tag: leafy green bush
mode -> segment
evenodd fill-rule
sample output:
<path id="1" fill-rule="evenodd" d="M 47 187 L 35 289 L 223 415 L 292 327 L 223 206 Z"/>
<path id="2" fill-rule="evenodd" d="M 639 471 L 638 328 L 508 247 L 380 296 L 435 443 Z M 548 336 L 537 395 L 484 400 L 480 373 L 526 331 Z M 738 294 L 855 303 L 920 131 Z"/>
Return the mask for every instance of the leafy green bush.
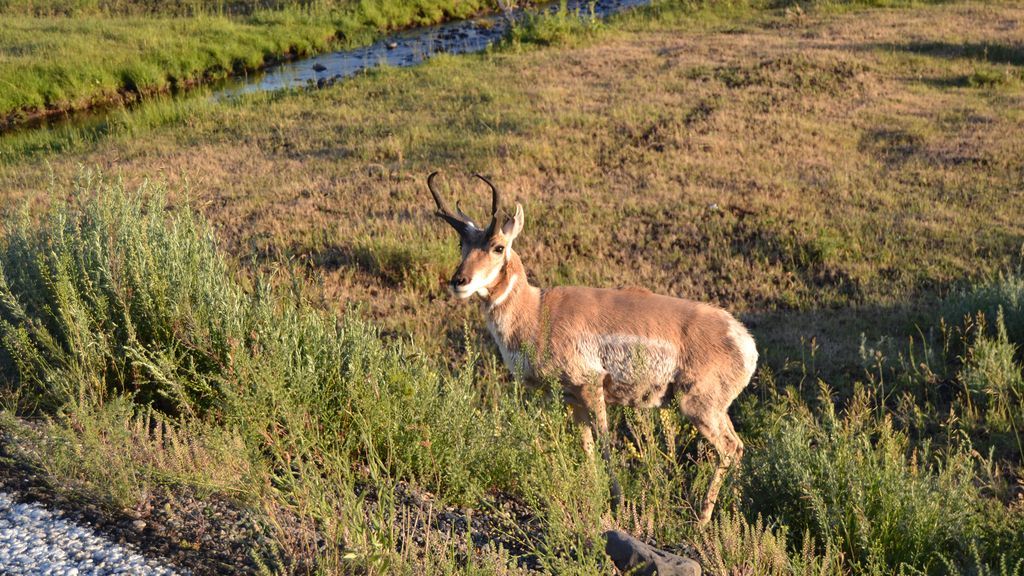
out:
<path id="1" fill-rule="evenodd" d="M 601 20 L 591 13 L 587 14 L 578 9 L 574 13 L 568 10 L 566 1 L 562 0 L 557 10 L 524 16 L 512 27 L 506 40 L 508 44 L 518 47 L 526 44 L 545 45 L 558 45 L 573 42 L 596 34 L 602 27 Z"/>
<path id="2" fill-rule="evenodd" d="M 996 332 L 994 336 L 986 334 L 983 323 L 967 353 L 959 378 L 965 389 L 968 415 L 975 416 L 974 402 L 980 403 L 979 409 L 994 428 L 1005 431 L 1017 428 L 1017 423 L 1024 415 L 1024 382 L 1021 365 L 1016 361 L 1018 346 L 1009 340 L 1003 312 L 1000 307 L 996 320 Z"/>
<path id="3" fill-rule="evenodd" d="M 1024 276 L 1017 274 L 1004 274 L 992 281 L 976 285 L 959 293 L 953 295 L 944 302 L 941 311 L 942 316 L 949 322 L 955 324 L 963 321 L 970 316 L 974 316 L 980 311 L 987 319 L 994 319 L 1001 314 L 1008 339 L 1013 342 L 1024 343 Z"/>
<path id="4" fill-rule="evenodd" d="M 856 574 L 891 574 L 895 569 L 934 573 L 949 565 L 966 569 L 975 551 L 984 565 L 1019 560 L 1024 548 L 1003 547 L 1020 539 L 1021 514 L 1009 517 L 1002 514 L 1002 504 L 983 497 L 976 481 L 976 455 L 967 437 L 934 451 L 928 442 L 913 446 L 906 435 L 894 427 L 890 417 L 878 414 L 872 394 L 862 391 L 855 396 L 842 416 L 835 412 L 828 390 L 823 387 L 821 403 L 825 411 L 819 416 L 812 415 L 805 405 L 792 398 L 778 405 L 778 420 L 759 450 L 751 450 L 745 490 L 754 512 L 782 520 L 795 533 L 809 533 L 830 550 L 841 552 Z"/>
<path id="5" fill-rule="evenodd" d="M 93 177 L 85 177 L 75 195 L 80 207 L 59 206 L 39 225 L 24 213 L 15 220 L 0 244 L 0 335 L 3 347 L 2 366 L 7 380 L 48 408 L 72 402 L 101 404 L 109 395 L 132 394 L 140 404 L 152 404 L 170 414 L 203 412 L 223 399 L 222 385 L 235 341 L 242 332 L 242 293 L 234 282 L 224 282 L 231 274 L 210 232 L 189 210 L 168 215 L 159 191 L 151 199 L 130 201 L 116 186 L 96 195 L 100 183 Z"/>

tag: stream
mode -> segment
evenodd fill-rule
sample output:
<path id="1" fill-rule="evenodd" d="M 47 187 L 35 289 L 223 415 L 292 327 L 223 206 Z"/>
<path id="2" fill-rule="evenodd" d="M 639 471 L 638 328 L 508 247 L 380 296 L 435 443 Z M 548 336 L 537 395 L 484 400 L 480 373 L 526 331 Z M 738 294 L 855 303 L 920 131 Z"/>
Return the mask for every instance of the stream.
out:
<path id="1" fill-rule="evenodd" d="M 488 45 L 498 41 L 509 31 L 510 19 L 503 12 L 466 20 L 454 21 L 426 27 L 412 29 L 390 35 L 369 46 L 348 50 L 328 53 L 271 67 L 248 83 L 218 91 L 216 98 L 254 92 L 309 86 L 323 86 L 380 65 L 403 67 L 416 65 L 439 53 L 460 54 L 484 51 Z M 571 0 L 566 3 L 568 13 L 588 17 L 604 18 L 626 9 L 649 3 L 649 0 L 601 0 L 595 1 Z M 557 3 L 530 11 L 514 10 L 510 17 L 517 19 L 527 14 L 544 11 L 551 13 L 560 9 Z"/>
<path id="2" fill-rule="evenodd" d="M 388 35 L 368 46 L 331 52 L 274 65 L 259 72 L 205 85 L 198 89 L 179 93 L 175 98 L 199 98 L 228 99 L 252 93 L 292 89 L 324 87 L 378 66 L 406 67 L 416 65 L 440 53 L 462 54 L 482 51 L 505 36 L 512 22 L 532 14 L 553 13 L 561 8 L 558 2 L 528 9 L 515 9 L 508 13 L 500 12 L 472 18 L 405 30 Z M 10 135 L 67 128 L 102 128 L 115 115 L 130 114 L 132 109 L 148 101 L 143 99 L 132 104 L 93 109 L 45 118 L 0 131 L 0 139 Z M 651 3 L 649 0 L 568 0 L 565 5 L 570 16 L 604 18 L 627 9 Z"/>

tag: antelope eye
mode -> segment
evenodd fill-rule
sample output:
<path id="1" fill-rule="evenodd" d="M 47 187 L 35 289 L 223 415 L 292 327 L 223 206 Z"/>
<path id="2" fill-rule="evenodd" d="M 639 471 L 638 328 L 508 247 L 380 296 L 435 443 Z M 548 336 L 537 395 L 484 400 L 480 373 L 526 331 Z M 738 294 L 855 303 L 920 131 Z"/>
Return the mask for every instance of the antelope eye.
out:
<path id="1" fill-rule="evenodd" d="M 494 252 L 498 254 L 500 254 L 504 252 L 504 246 L 497 246 L 494 248 Z"/>

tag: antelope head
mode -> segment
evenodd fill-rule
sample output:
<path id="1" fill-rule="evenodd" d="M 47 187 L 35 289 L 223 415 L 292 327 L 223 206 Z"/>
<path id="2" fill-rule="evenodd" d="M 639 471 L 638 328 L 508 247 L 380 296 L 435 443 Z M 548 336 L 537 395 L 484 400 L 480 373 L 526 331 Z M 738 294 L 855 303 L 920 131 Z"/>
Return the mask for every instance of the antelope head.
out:
<path id="1" fill-rule="evenodd" d="M 501 202 L 501 193 L 485 176 L 475 175 L 490 187 L 492 197 L 490 222 L 484 229 L 477 226 L 471 218 L 463 212 L 457 201 L 455 214 L 449 210 L 433 184 L 438 172 L 428 175 L 427 184 L 437 207 L 436 215 L 446 221 L 459 235 L 461 260 L 450 281 L 451 291 L 462 300 L 476 294 L 486 298 L 490 289 L 498 282 L 507 263 L 512 256 L 512 242 L 522 230 L 524 219 L 522 206 L 517 203 L 514 216 L 506 219 L 499 227 L 498 219 Z"/>

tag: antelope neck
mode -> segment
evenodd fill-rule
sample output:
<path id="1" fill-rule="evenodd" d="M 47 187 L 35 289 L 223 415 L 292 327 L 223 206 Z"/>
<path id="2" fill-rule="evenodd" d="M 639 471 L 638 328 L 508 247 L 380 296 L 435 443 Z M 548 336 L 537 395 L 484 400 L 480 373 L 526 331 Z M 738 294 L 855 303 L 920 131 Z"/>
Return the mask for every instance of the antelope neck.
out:
<path id="1" fill-rule="evenodd" d="M 528 306 L 523 297 L 531 292 L 534 288 L 529 285 L 522 263 L 517 254 L 513 252 L 504 265 L 495 283 L 487 288 L 488 295 L 485 301 L 485 310 L 492 317 L 503 316 L 508 312 L 514 310 L 517 316 L 529 311 L 522 308 L 524 304 Z"/>
<path id="2" fill-rule="evenodd" d="M 502 269 L 497 280 L 488 290 L 488 295 L 483 303 L 483 309 L 488 319 L 488 327 L 498 346 L 505 364 L 513 370 L 524 370 L 524 377 L 530 366 L 528 361 L 524 364 L 524 346 L 531 343 L 535 345 L 540 313 L 541 299 L 540 290 L 530 285 L 520 258 L 512 251 Z"/>

